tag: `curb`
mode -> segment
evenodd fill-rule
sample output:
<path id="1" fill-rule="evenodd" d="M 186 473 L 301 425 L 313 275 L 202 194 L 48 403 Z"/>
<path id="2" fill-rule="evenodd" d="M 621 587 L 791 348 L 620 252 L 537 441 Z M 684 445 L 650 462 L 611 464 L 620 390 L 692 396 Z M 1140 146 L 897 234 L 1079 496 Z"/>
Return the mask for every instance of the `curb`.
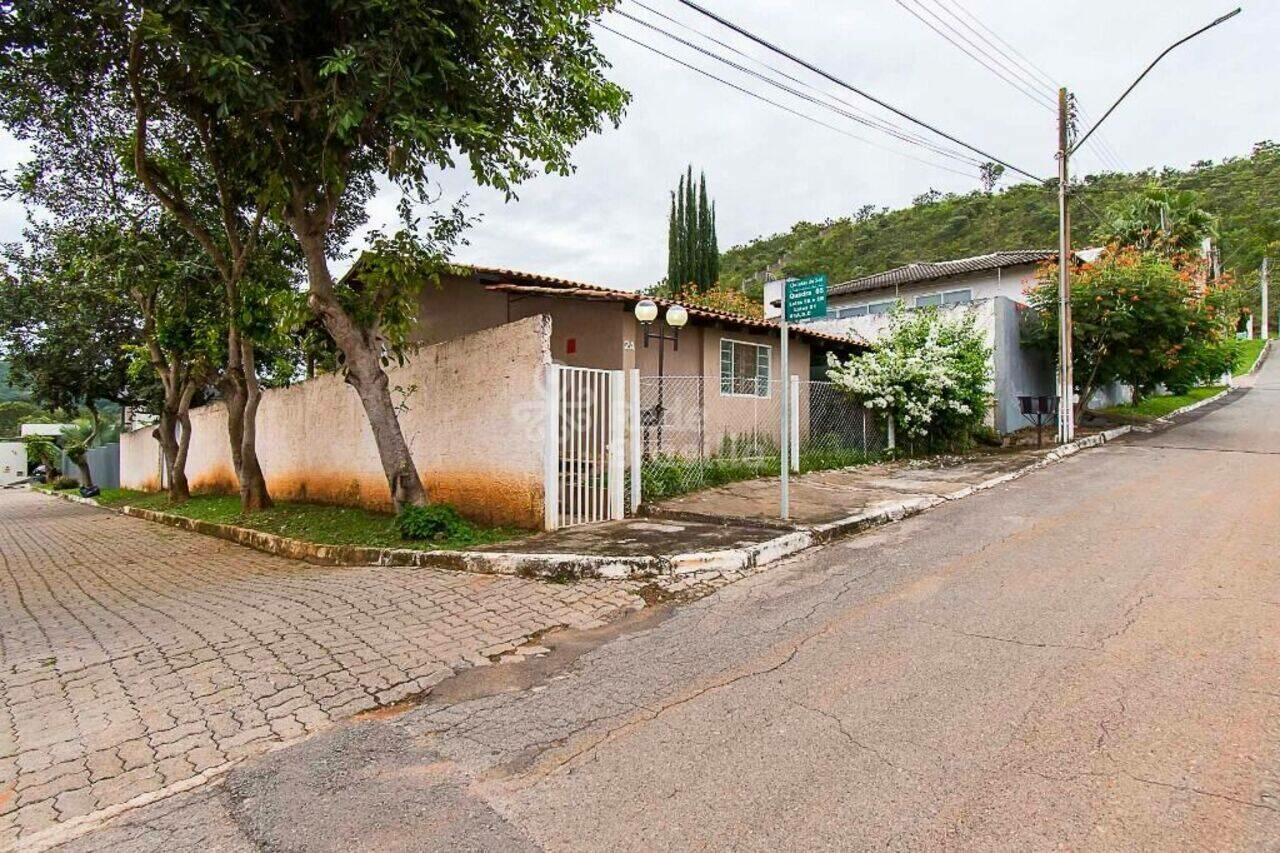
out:
<path id="1" fill-rule="evenodd" d="M 1208 398 L 1189 404 L 1152 421 L 1152 424 L 1166 425 L 1171 423 L 1174 418 L 1218 401 L 1230 395 L 1239 389 L 1233 385 Z"/>
<path id="2" fill-rule="evenodd" d="M 998 486 L 1055 463 L 1088 448 L 1099 446 L 1133 430 L 1127 425 L 1084 438 L 1055 449 L 1033 463 L 947 496 L 918 497 L 882 506 L 834 522 L 790 530 L 762 542 L 744 547 L 661 556 L 608 556 L 575 554 L 385 549 L 356 546 L 321 545 L 236 526 L 215 523 L 134 507 L 105 507 L 91 499 L 55 492 L 42 492 L 61 499 L 229 541 L 265 553 L 320 566 L 370 566 L 436 568 L 482 574 L 508 575 L 559 582 L 589 579 L 614 580 L 639 580 L 655 578 L 700 579 L 744 572 L 773 563 L 817 545 L 910 517 L 934 506 Z M 1215 397 L 1194 405 L 1210 403 Z"/>
<path id="3" fill-rule="evenodd" d="M 1252 365 L 1246 375 L 1252 375 L 1257 373 L 1261 365 L 1269 354 L 1273 339 L 1269 337 L 1265 342 L 1257 357 Z"/>
<path id="4" fill-rule="evenodd" d="M 1020 478 L 1090 448 L 1101 446 L 1132 431 L 1132 426 L 1125 425 L 1074 441 L 1050 451 L 1043 457 L 1027 465 L 946 496 L 939 495 L 915 498 L 864 511 L 846 518 L 809 528 L 819 542 L 825 543 L 875 527 L 893 523 L 944 503 L 956 501 Z"/>

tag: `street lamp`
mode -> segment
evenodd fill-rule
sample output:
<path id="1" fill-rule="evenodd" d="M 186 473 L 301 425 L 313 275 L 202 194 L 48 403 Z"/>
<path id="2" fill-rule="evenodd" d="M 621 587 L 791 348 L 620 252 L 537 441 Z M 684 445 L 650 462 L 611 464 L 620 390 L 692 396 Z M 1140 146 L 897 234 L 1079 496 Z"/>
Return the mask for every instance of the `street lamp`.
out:
<path id="1" fill-rule="evenodd" d="M 646 298 L 637 303 L 634 310 L 635 317 L 644 327 L 644 346 L 648 348 L 651 340 L 656 339 L 658 343 L 658 404 L 645 414 L 645 427 L 657 426 L 657 445 L 661 449 L 663 424 L 665 410 L 664 404 L 665 342 L 672 341 L 674 351 L 678 351 L 679 330 L 687 324 L 688 312 L 686 308 L 678 304 L 669 305 L 665 315 L 665 325 L 671 329 L 670 334 L 653 331 L 652 326 L 658 316 L 659 308 L 654 300 Z"/>

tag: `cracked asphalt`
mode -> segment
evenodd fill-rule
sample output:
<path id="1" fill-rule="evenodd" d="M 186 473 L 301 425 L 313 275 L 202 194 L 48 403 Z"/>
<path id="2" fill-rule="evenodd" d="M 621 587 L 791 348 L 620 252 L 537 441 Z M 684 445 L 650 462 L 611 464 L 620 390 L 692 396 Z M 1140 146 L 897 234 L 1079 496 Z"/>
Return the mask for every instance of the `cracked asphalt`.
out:
<path id="1" fill-rule="evenodd" d="M 887 849 L 1280 850 L 1280 363 L 1272 361 L 1250 391 L 1202 410 L 1174 429 L 1118 442 L 895 525 L 799 556 L 605 642 L 533 684 L 518 681 L 475 698 L 438 698 L 396 717 L 345 724 L 240 766 L 220 783 L 131 813 L 65 847 L 69 850 L 424 850 Z"/>

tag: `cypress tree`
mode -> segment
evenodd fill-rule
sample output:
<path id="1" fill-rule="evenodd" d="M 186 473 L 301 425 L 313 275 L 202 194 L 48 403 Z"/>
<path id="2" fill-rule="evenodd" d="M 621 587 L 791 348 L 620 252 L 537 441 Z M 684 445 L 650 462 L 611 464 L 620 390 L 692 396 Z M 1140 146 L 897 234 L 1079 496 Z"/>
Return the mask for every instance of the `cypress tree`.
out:
<path id="1" fill-rule="evenodd" d="M 715 227 L 715 208 L 707 193 L 705 172 L 701 173 L 699 182 L 695 187 L 691 164 L 678 181 L 677 190 L 672 194 L 669 214 L 667 286 L 671 296 L 679 297 L 689 289 L 700 292 L 714 287 L 718 281 L 720 261 Z"/>
<path id="2" fill-rule="evenodd" d="M 697 265 L 700 255 L 698 244 L 697 221 L 697 205 L 696 190 L 692 175 L 692 169 L 689 165 L 686 176 L 685 183 L 686 200 L 685 205 L 685 220 L 684 237 L 686 261 L 681 285 L 697 287 L 696 277 Z"/>
<path id="3" fill-rule="evenodd" d="M 708 260 L 710 265 L 710 272 L 709 279 L 711 287 L 715 287 L 719 282 L 720 272 L 720 256 L 716 231 L 716 211 L 714 201 L 710 207 Z"/>
<path id="4" fill-rule="evenodd" d="M 676 194 L 672 192 L 669 215 L 667 283 L 669 287 L 674 287 L 678 279 L 679 270 L 677 214 L 676 203 Z"/>
<path id="5" fill-rule="evenodd" d="M 697 239 L 698 248 L 695 275 L 698 291 L 706 291 L 710 285 L 711 266 L 709 253 L 711 240 L 710 231 L 710 215 L 706 189 L 705 173 L 701 173 L 700 177 L 698 206 Z"/>
<path id="6" fill-rule="evenodd" d="M 688 247 L 685 237 L 686 208 L 685 203 L 684 180 L 682 175 L 679 183 L 677 192 L 676 223 L 676 232 L 674 236 L 676 262 L 674 275 L 669 284 L 673 296 L 679 296 L 683 293 L 686 281 Z"/>

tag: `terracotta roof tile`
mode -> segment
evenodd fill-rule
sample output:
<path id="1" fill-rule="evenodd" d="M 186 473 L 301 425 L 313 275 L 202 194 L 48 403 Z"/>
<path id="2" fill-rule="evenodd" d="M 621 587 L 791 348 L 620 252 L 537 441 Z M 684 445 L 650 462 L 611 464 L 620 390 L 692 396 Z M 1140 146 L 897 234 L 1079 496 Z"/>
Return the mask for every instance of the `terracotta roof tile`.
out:
<path id="1" fill-rule="evenodd" d="M 1057 250 L 1049 249 L 1000 251 L 978 256 L 947 261 L 914 263 L 828 287 L 828 295 L 842 295 L 930 281 L 958 275 L 1049 261 L 1057 258 Z"/>
<path id="2" fill-rule="evenodd" d="M 563 290 L 566 297 L 604 298 L 614 302 L 638 301 L 645 298 L 653 299 L 661 308 L 673 305 L 675 301 L 636 292 L 620 290 L 549 276 L 501 268 L 482 267 L 471 265 L 458 265 L 459 270 L 469 270 L 483 282 L 494 285 L 509 284 L 517 285 L 526 284 L 551 290 Z M 778 324 L 774 321 L 680 303 L 688 310 L 690 316 L 708 321 L 728 323 L 741 327 L 763 331 L 777 330 Z M 868 347 L 868 343 L 861 338 L 840 336 L 792 326 L 791 333 L 799 338 Z"/>

